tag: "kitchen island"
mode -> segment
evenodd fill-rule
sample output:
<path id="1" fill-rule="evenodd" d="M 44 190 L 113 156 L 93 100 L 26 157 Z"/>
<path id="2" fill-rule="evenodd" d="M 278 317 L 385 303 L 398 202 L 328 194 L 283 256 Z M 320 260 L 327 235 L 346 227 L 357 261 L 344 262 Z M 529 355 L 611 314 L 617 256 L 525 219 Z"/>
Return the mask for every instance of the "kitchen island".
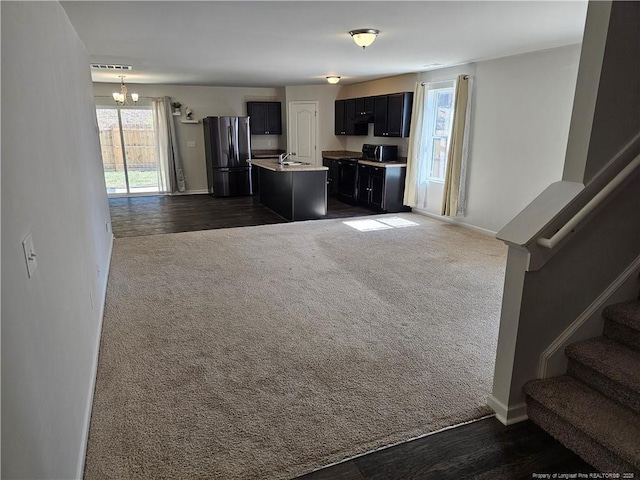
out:
<path id="1" fill-rule="evenodd" d="M 327 167 L 304 164 L 290 165 L 280 165 L 277 159 L 250 159 L 252 169 L 256 169 L 259 183 L 259 189 L 260 203 L 269 208 L 289 221 L 309 220 L 323 218 L 327 213 Z"/>

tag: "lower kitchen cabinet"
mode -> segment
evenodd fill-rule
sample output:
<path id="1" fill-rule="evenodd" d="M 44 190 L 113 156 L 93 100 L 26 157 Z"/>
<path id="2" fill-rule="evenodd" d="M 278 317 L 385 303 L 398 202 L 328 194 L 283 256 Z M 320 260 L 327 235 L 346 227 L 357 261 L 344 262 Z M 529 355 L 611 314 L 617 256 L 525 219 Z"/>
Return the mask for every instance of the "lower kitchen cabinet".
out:
<path id="1" fill-rule="evenodd" d="M 287 170 L 275 170 L 258 167 L 260 188 L 260 203 L 290 221 L 319 219 L 327 215 L 327 192 L 326 188 L 327 170 L 309 170 L 305 171 Z"/>
<path id="2" fill-rule="evenodd" d="M 339 172 L 339 168 L 337 160 L 327 158 L 323 158 L 323 166 L 328 167 L 327 184 L 327 194 L 333 196 L 337 196 L 339 191 L 338 184 Z"/>
<path id="3" fill-rule="evenodd" d="M 339 199 L 348 203 L 357 203 L 357 172 L 358 164 L 356 159 L 340 159 L 335 162 L 337 168 L 336 173 L 337 177 L 334 177 L 334 182 L 337 183 L 338 195 Z"/>
<path id="4" fill-rule="evenodd" d="M 357 196 L 358 202 L 364 206 L 383 212 L 395 212 L 408 211 L 411 209 L 403 205 L 404 187 L 406 175 L 406 167 L 391 167 L 387 168 L 358 164 Z"/>

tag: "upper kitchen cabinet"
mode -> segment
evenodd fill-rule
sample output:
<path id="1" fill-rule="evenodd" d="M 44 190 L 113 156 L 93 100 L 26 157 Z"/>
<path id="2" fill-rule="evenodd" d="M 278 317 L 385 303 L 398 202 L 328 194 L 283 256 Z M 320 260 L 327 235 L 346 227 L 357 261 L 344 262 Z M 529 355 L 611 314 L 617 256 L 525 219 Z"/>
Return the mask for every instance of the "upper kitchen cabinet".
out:
<path id="1" fill-rule="evenodd" d="M 356 99 L 349 99 L 345 100 L 335 100 L 335 135 L 367 135 L 368 125 L 367 123 L 360 120 L 356 113 Z"/>
<path id="2" fill-rule="evenodd" d="M 408 137 L 409 135 L 413 95 L 411 91 L 402 93 L 378 96 L 374 97 L 374 136 L 395 137 Z"/>
<path id="3" fill-rule="evenodd" d="M 247 102 L 247 113 L 250 118 L 250 130 L 252 135 L 282 135 L 281 106 L 281 102 Z"/>
<path id="4" fill-rule="evenodd" d="M 356 118 L 366 122 L 371 123 L 374 121 L 374 97 L 362 97 L 355 99 L 355 110 Z"/>

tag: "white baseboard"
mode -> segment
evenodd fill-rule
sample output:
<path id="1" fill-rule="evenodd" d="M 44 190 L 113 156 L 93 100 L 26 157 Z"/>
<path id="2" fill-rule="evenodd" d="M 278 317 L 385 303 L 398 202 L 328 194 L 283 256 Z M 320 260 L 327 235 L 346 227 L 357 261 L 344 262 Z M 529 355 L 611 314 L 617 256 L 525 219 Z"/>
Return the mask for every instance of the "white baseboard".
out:
<path id="1" fill-rule="evenodd" d="M 94 351 L 92 369 L 93 373 L 88 391 L 87 406 L 83 423 L 82 442 L 82 446 L 78 463 L 78 469 L 75 478 L 79 480 L 83 478 L 86 454 L 87 449 L 90 424 L 97 374 L 99 353 L 101 340 L 102 327 L 104 316 L 108 280 L 113 250 L 114 240 L 114 236 L 111 234 L 107 259 L 107 263 L 104 276 L 104 282 L 102 290 L 100 293 L 100 300 L 99 321 L 97 333 L 97 338 Z"/>
<path id="2" fill-rule="evenodd" d="M 602 311 L 606 305 L 631 299 L 637 296 L 638 288 L 637 276 L 640 269 L 640 256 L 638 256 L 551 344 L 541 354 L 538 369 L 538 378 L 545 378 L 565 374 L 568 362 L 564 354 L 565 347 L 572 343 L 602 335 L 603 322 Z"/>
<path id="3" fill-rule="evenodd" d="M 524 421 L 528 419 L 526 402 L 519 403 L 508 407 L 492 395 L 487 398 L 487 405 L 494 410 L 496 414 L 496 418 L 505 425 L 510 425 Z"/>
<path id="4" fill-rule="evenodd" d="M 482 228 L 468 223 L 462 222 L 453 217 L 448 217 L 435 214 L 416 208 L 412 208 L 412 212 L 439 220 L 448 223 L 461 226 L 472 230 L 495 238 L 497 232 Z"/>
<path id="5" fill-rule="evenodd" d="M 172 196 L 190 195 L 203 194 L 207 194 L 209 193 L 208 189 L 199 189 L 197 190 L 187 190 L 183 192 L 175 192 L 170 195 Z"/>

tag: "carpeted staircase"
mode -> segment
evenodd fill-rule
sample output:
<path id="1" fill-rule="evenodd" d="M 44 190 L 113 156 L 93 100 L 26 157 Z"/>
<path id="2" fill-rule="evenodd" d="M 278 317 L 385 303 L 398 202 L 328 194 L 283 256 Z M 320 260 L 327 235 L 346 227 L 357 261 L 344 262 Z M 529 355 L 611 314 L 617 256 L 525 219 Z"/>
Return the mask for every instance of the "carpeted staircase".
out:
<path id="1" fill-rule="evenodd" d="M 527 400 L 529 418 L 601 472 L 633 472 L 639 479 L 640 471 L 640 300 L 607 306 L 602 313 L 605 320 L 604 336 L 569 345 L 564 351 L 569 359 L 567 375 L 528 382 L 524 387 Z"/>

